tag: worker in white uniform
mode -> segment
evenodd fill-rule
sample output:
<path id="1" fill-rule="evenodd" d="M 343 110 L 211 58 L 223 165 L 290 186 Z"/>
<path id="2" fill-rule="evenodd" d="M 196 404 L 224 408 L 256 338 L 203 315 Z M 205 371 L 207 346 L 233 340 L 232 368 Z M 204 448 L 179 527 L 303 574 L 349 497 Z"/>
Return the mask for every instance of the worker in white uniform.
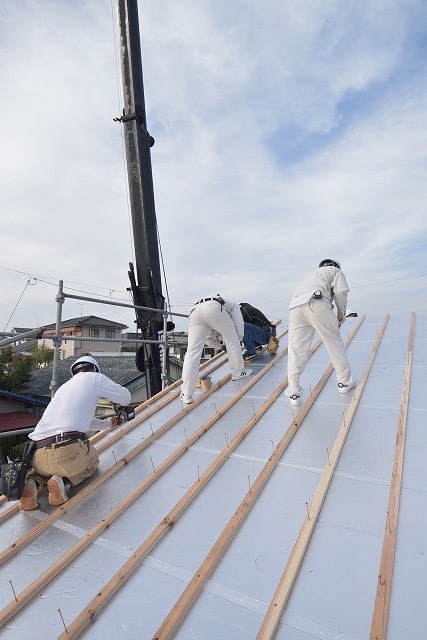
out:
<path id="1" fill-rule="evenodd" d="M 321 261 L 318 268 L 304 276 L 298 284 L 292 296 L 289 307 L 288 348 L 288 386 L 285 392 L 292 405 L 300 405 L 303 390 L 299 383 L 300 377 L 306 366 L 313 337 L 315 332 L 319 335 L 327 350 L 334 368 L 340 393 L 347 393 L 357 385 L 357 380 L 352 377 L 351 369 L 346 356 L 346 349 L 340 334 L 340 326 L 345 321 L 347 300 L 349 289 L 346 278 L 338 261 L 327 258 Z M 336 314 L 333 307 L 334 302 L 336 307 Z"/>
<path id="2" fill-rule="evenodd" d="M 20 500 L 20 509 L 25 510 L 37 509 L 37 497 L 43 487 L 47 486 L 49 493 L 49 504 L 54 505 L 63 504 L 67 499 L 64 482 L 65 477 L 74 487 L 93 475 L 99 464 L 98 454 L 94 446 L 84 436 L 90 430 L 98 431 L 113 426 L 117 423 L 116 417 L 104 420 L 94 417 L 98 399 L 103 398 L 123 407 L 129 405 L 131 398 L 130 392 L 101 373 L 97 362 L 92 356 L 86 355 L 77 359 L 70 368 L 72 378 L 59 387 L 33 432 L 29 435 L 29 439 L 34 441 L 35 450 L 31 462 L 32 469 L 28 473 Z"/>
<path id="3" fill-rule="evenodd" d="M 181 401 L 186 404 L 190 404 L 193 400 L 192 396 L 195 390 L 202 351 L 208 337 L 212 335 L 212 329 L 222 336 L 228 355 L 232 378 L 235 381 L 252 375 L 252 369 L 245 369 L 242 354 L 241 343 L 244 333 L 244 323 L 239 304 L 225 299 L 218 294 L 215 296 L 204 298 L 196 302 L 190 313 L 188 333 L 188 347 L 185 355 L 182 374 Z"/>

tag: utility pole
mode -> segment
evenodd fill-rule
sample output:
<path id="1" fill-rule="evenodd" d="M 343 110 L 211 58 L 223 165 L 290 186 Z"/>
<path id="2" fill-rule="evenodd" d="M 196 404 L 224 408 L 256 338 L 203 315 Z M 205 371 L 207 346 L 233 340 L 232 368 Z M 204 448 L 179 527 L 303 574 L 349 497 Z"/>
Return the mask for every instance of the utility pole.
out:
<path id="1" fill-rule="evenodd" d="M 135 254 L 136 272 L 132 263 L 129 264 L 130 287 L 135 305 L 164 310 L 165 301 L 162 291 L 157 227 L 155 208 L 150 149 L 154 142 L 147 129 L 143 81 L 138 11 L 137 0 L 117 0 L 120 36 L 120 48 L 124 102 L 123 115 L 115 120 L 123 123 Z M 162 389 L 161 374 L 160 348 L 158 344 L 145 343 L 138 354 L 136 361 L 139 370 L 145 371 L 147 388 L 147 397 L 151 397 Z M 136 310 L 136 322 L 144 339 L 159 340 L 159 331 L 163 330 L 162 315 L 158 313 Z"/>

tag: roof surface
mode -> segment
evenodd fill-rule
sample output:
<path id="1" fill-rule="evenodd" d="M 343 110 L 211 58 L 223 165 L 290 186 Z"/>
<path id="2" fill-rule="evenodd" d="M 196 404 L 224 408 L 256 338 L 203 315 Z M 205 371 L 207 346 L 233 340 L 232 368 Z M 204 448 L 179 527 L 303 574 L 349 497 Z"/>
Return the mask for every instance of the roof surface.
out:
<path id="1" fill-rule="evenodd" d="M 131 391 L 140 385 L 144 375 L 136 369 L 135 358 L 135 353 L 126 352 L 116 355 L 104 355 L 98 352 L 95 357 L 99 364 L 102 372 L 120 385 L 125 386 Z M 50 397 L 50 386 L 52 378 L 53 364 L 51 361 L 47 366 L 30 373 L 30 378 L 25 387 L 25 392 L 31 395 L 40 396 L 46 396 Z M 72 356 L 58 362 L 58 369 L 57 374 L 59 386 L 66 382 L 71 377 L 70 368 L 77 358 Z"/>
<path id="2" fill-rule="evenodd" d="M 45 640 L 56 638 L 125 639 L 178 638 L 182 640 L 320 639 L 361 640 L 377 638 L 422 640 L 426 631 L 425 580 L 427 573 L 427 453 L 426 420 L 427 315 L 349 319 L 342 329 L 344 339 L 349 339 L 348 355 L 359 384 L 351 397 L 339 395 L 326 351 L 316 344 L 301 381 L 306 390 L 301 407 L 291 408 L 283 392 L 286 385 L 286 333 L 275 358 L 266 353 L 250 363 L 255 375 L 244 381 L 231 382 L 226 353 L 214 358 L 202 368 L 212 376 L 212 390 L 197 392 L 193 405 L 180 405 L 178 382 L 140 406 L 134 420 L 94 441 L 102 461 L 97 476 L 69 492 L 70 500 L 59 508 L 50 507 L 42 495 L 38 511 L 19 512 L 15 502 L 0 505 L 0 624 L 2 640 L 27 640 L 29 632 Z"/>
<path id="3" fill-rule="evenodd" d="M 46 406 L 47 403 L 45 401 L 37 400 L 31 397 L 23 395 L 19 393 L 4 390 L 0 390 L 0 397 L 6 398 L 23 402 L 23 403 L 38 406 Z"/>
<path id="4" fill-rule="evenodd" d="M 73 326 L 109 326 L 118 328 L 122 329 L 127 328 L 127 325 L 118 322 L 92 315 L 87 315 L 61 321 L 61 328 Z M 55 328 L 57 323 L 53 323 L 45 325 L 46 329 Z"/>

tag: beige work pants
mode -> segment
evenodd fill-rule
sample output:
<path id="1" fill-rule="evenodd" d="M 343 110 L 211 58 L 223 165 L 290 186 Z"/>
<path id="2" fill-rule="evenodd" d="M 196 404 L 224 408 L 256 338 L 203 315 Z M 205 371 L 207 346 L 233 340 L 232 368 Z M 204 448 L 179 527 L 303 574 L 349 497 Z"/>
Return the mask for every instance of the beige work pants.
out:
<path id="1" fill-rule="evenodd" d="M 340 333 L 337 317 L 331 307 L 330 302 L 325 299 L 314 299 L 289 311 L 288 342 L 288 384 L 287 395 L 300 394 L 301 390 L 299 379 L 306 366 L 314 334 L 316 331 L 328 352 L 335 371 L 337 382 L 346 385 L 352 380 L 351 368 L 346 356 L 346 349 Z"/>
<path id="2" fill-rule="evenodd" d="M 34 473 L 31 473 L 31 477 L 36 480 L 40 486 L 44 486 L 53 474 L 64 478 L 68 478 L 72 485 L 77 485 L 93 475 L 99 465 L 99 458 L 96 450 L 87 439 L 86 441 L 79 440 L 70 444 L 61 446 L 53 445 L 35 450 L 31 464 L 34 469 Z"/>

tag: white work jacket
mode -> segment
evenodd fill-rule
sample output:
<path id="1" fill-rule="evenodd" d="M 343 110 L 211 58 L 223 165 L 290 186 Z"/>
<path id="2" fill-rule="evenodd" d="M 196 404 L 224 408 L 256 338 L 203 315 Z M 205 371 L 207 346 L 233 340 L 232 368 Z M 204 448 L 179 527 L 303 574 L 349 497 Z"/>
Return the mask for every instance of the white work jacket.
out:
<path id="1" fill-rule="evenodd" d="M 327 266 L 318 268 L 307 274 L 300 280 L 294 291 L 290 303 L 289 310 L 308 302 L 316 291 L 321 291 L 323 297 L 327 299 L 331 304 L 335 302 L 338 317 L 345 317 L 349 287 L 344 273 L 336 267 L 332 266 Z"/>
<path id="2" fill-rule="evenodd" d="M 131 398 L 131 394 L 126 388 L 119 385 L 103 374 L 89 371 L 80 371 L 58 389 L 35 429 L 29 436 L 30 439 L 39 440 L 67 432 L 75 431 L 85 433 L 90 430 L 99 430 L 110 426 L 110 421 L 94 418 L 97 403 L 100 398 L 104 398 L 112 402 L 125 406 L 129 405 Z"/>

